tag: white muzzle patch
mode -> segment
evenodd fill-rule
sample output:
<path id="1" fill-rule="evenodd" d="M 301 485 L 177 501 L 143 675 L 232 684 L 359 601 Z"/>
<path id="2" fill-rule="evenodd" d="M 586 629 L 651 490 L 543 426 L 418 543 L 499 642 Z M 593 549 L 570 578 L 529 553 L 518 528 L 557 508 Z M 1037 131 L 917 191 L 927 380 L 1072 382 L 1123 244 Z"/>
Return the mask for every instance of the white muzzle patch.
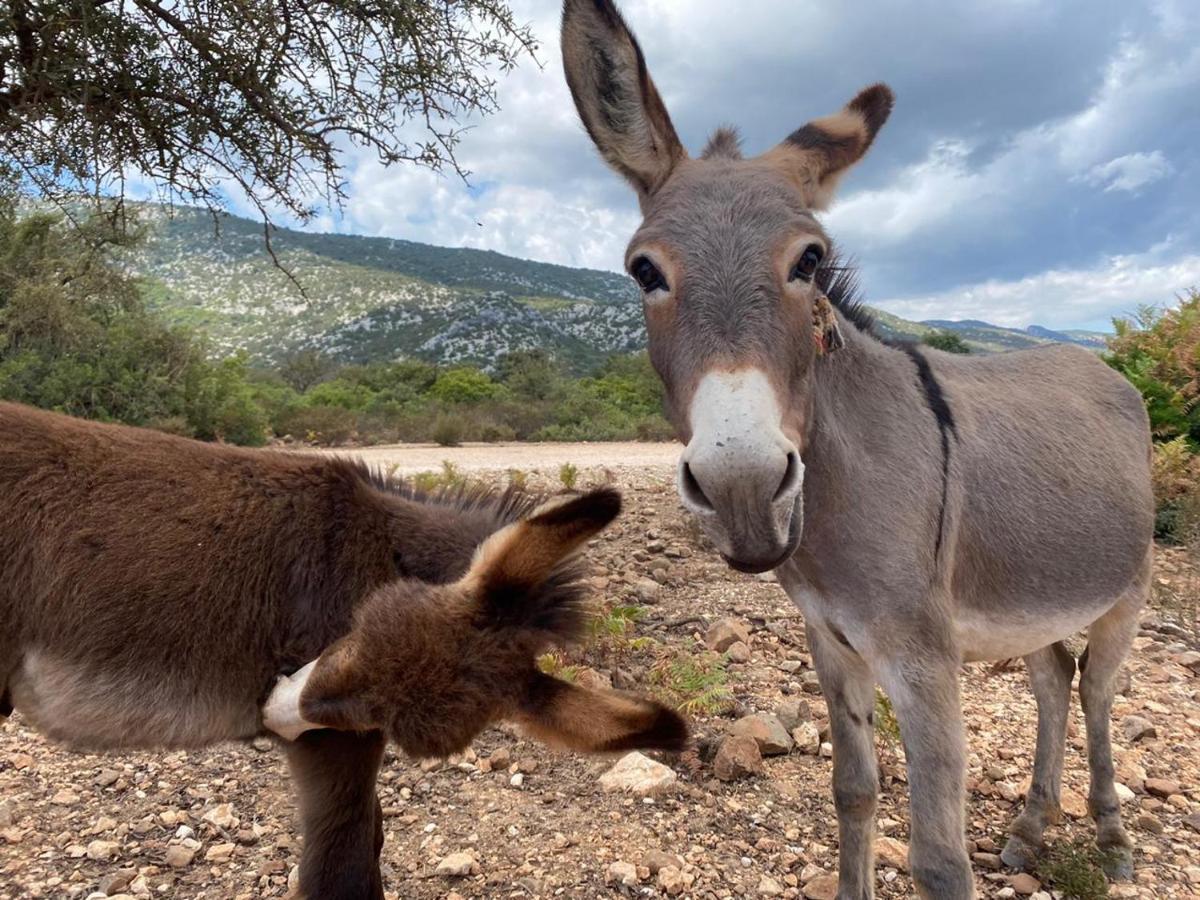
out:
<path id="1" fill-rule="evenodd" d="M 280 676 L 262 709 L 264 727 L 289 741 L 293 741 L 306 731 L 324 727 L 307 721 L 301 716 L 300 703 L 302 693 L 318 660 L 313 660 L 289 676 Z"/>

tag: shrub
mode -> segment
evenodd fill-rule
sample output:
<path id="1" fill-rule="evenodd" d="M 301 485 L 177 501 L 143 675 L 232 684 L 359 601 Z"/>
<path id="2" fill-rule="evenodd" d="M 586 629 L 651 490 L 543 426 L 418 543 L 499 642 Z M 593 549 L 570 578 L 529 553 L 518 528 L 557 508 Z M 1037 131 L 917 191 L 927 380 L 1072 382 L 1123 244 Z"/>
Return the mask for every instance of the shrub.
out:
<path id="1" fill-rule="evenodd" d="M 947 352 L 958 354 L 967 354 L 971 353 L 970 347 L 959 334 L 949 330 L 939 330 L 925 335 L 922 339 L 922 344 Z"/>
<path id="2" fill-rule="evenodd" d="M 466 403 L 475 403 L 493 399 L 498 396 L 500 388 L 487 374 L 477 369 L 460 367 L 442 372 L 429 389 L 429 395 L 435 399 L 447 403 L 457 404 Z"/>
<path id="3" fill-rule="evenodd" d="M 463 438 L 464 432 L 464 426 L 462 420 L 456 416 L 444 413 L 439 415 L 433 427 L 432 438 L 439 446 L 454 447 L 459 446 Z"/>
<path id="4" fill-rule="evenodd" d="M 1131 320 L 1114 320 L 1115 336 L 1109 340 L 1108 363 L 1127 377 L 1143 395 L 1155 437 L 1163 441 L 1186 435 L 1194 447 L 1200 444 L 1200 291 L 1193 289 L 1180 299 L 1177 307 L 1165 311 L 1150 307 L 1141 307 Z"/>

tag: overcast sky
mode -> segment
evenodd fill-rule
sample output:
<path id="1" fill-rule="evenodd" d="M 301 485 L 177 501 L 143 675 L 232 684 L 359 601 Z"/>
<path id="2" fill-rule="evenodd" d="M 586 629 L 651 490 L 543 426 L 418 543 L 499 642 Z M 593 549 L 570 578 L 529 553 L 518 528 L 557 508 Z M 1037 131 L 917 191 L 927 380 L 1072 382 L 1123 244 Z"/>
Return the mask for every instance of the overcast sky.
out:
<path id="1" fill-rule="evenodd" d="M 868 301 L 908 318 L 978 318 L 1010 326 L 1101 327 L 1141 303 L 1166 303 L 1188 286 L 1200 286 L 1200 2 L 1193 0 L 865 0 L 629 0 L 621 6 L 636 32 L 685 146 L 697 153 L 713 126 L 730 122 L 741 128 L 747 153 L 762 153 L 806 120 L 835 111 L 867 83 L 886 80 L 897 93 L 897 106 L 866 161 L 850 174 L 824 221 L 844 251 L 858 257 Z M 537 32 L 543 69 L 528 63 L 501 83 L 502 111 L 467 133 L 460 158 L 473 173 L 471 184 L 408 167 L 385 170 L 367 158 L 348 157 L 349 200 L 342 217 L 316 222 L 316 228 L 488 249 L 549 262 L 619 270 L 626 242 L 639 220 L 633 193 L 601 164 L 576 118 L 562 75 L 557 35 L 559 0 L 516 0 L 514 10 Z"/>

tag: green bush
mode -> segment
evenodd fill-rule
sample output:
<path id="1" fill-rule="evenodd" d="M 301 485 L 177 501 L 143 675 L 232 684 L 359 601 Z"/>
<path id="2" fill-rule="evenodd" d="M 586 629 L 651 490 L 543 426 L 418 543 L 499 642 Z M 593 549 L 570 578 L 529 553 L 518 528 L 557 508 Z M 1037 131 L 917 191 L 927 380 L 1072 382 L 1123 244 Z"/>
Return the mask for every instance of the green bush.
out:
<path id="1" fill-rule="evenodd" d="M 948 330 L 941 330 L 930 333 L 921 339 L 924 344 L 943 351 L 958 354 L 967 354 L 971 353 L 970 347 L 959 334 Z"/>
<path id="2" fill-rule="evenodd" d="M 494 399 L 501 389 L 487 374 L 477 369 L 465 367 L 458 367 L 442 372 L 437 378 L 429 390 L 430 396 L 437 400 L 451 404 L 474 403 Z"/>
<path id="3" fill-rule="evenodd" d="M 433 425 L 432 436 L 434 441 L 441 446 L 453 447 L 457 446 L 462 442 L 464 434 L 464 426 L 461 418 L 450 414 L 441 414 Z"/>

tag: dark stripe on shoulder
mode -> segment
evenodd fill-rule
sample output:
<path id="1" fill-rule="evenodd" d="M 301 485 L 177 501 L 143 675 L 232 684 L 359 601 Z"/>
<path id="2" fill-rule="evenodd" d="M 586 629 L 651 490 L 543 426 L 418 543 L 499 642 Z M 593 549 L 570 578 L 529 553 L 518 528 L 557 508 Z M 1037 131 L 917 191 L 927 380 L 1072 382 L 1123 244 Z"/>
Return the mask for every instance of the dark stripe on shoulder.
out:
<path id="1" fill-rule="evenodd" d="M 951 442 L 951 435 L 957 440 L 957 429 L 952 411 L 939 382 L 930 367 L 927 358 L 915 343 L 903 342 L 895 345 L 909 356 L 916 366 L 919 381 L 925 396 L 926 404 L 934 415 L 940 432 L 942 456 L 942 488 L 935 547 L 935 561 L 939 558 L 943 539 L 945 512 L 948 493 L 949 465 Z"/>
<path id="2" fill-rule="evenodd" d="M 940 429 L 957 437 L 956 424 L 951 410 L 940 383 L 934 375 L 924 354 L 914 342 L 904 342 L 896 345 L 906 353 L 914 362 L 927 404 L 936 417 Z"/>

